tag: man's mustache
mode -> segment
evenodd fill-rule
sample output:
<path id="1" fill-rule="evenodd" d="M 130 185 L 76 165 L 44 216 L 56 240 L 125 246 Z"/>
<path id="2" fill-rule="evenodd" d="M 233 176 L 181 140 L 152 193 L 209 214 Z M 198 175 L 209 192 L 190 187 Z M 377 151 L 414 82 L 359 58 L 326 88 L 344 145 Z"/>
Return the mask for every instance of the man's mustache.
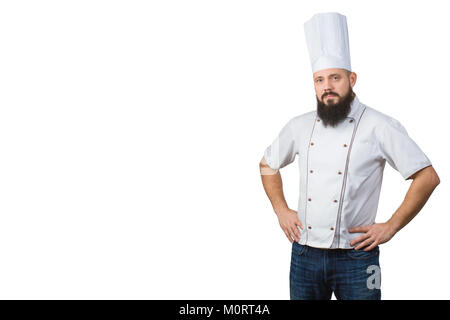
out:
<path id="1" fill-rule="evenodd" d="M 322 97 L 322 99 L 329 95 L 334 96 L 339 96 L 337 94 L 331 93 L 325 93 Z"/>

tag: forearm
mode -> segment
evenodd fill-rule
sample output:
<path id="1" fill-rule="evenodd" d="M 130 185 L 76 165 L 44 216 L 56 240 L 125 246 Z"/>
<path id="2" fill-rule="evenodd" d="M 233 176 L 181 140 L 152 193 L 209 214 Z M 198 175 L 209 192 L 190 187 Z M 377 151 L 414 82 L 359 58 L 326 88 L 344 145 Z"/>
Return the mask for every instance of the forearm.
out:
<path id="1" fill-rule="evenodd" d="M 281 176 L 279 172 L 275 174 L 271 175 L 261 175 L 263 185 L 266 193 L 271 203 L 274 210 L 277 214 L 281 211 L 288 208 L 288 206 L 284 196 L 282 184 L 282 180 Z"/>
<path id="2" fill-rule="evenodd" d="M 418 213 L 423 207 L 436 187 L 439 183 L 438 179 L 436 180 L 435 176 L 427 174 L 423 174 L 413 180 L 403 202 L 387 223 L 391 225 L 395 232 L 397 232 L 410 222 Z"/>
<path id="3" fill-rule="evenodd" d="M 277 214 L 284 209 L 288 208 L 284 195 L 283 191 L 282 180 L 279 170 L 274 170 L 269 167 L 264 157 L 263 157 L 260 163 L 260 169 L 261 177 L 264 189 L 271 203 L 274 210 Z"/>

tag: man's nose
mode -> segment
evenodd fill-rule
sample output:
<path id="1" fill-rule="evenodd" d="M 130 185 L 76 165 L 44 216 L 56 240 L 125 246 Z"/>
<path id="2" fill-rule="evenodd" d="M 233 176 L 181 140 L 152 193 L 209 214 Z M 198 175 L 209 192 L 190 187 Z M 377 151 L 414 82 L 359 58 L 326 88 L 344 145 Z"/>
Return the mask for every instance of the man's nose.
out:
<path id="1" fill-rule="evenodd" d="M 330 82 L 327 78 L 325 81 L 324 79 L 324 87 L 323 87 L 325 92 L 330 91 L 334 90 L 333 89 L 333 87 L 331 81 Z"/>

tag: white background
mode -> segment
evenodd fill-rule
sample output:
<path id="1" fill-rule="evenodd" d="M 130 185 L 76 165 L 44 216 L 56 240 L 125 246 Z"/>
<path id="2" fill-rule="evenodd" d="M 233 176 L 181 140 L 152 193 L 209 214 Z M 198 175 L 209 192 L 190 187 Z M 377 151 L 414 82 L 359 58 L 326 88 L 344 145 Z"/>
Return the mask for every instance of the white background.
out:
<path id="1" fill-rule="evenodd" d="M 432 162 L 442 181 L 418 216 L 386 244 L 381 245 L 382 299 L 450 299 L 448 246 L 450 234 L 448 144 L 450 50 L 448 46 L 449 19 L 445 1 L 322 1 L 307 5 L 299 1 L 226 1 L 3 1 L 0 6 L 0 299 L 289 299 L 289 269 L 291 244 L 287 241 L 262 187 L 258 164 L 266 148 L 290 118 L 316 109 L 310 62 L 304 36 L 303 23 L 318 12 L 336 11 L 347 16 L 352 66 L 358 77 L 354 90 L 362 102 L 399 120 Z M 401 203 L 411 183 L 386 164 L 377 222 L 387 221 Z M 299 191 L 297 161 L 282 170 L 286 199 L 295 210 Z"/>

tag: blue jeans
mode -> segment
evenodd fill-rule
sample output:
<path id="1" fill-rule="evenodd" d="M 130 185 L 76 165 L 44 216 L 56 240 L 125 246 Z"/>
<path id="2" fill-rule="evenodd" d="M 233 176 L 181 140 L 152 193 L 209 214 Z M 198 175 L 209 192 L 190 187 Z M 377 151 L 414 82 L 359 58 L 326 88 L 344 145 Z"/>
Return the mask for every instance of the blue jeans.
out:
<path id="1" fill-rule="evenodd" d="M 379 245 L 367 252 L 363 251 L 363 248 L 358 250 L 350 249 L 321 249 L 299 244 L 295 240 L 292 245 L 292 250 L 290 272 L 290 300 L 330 300 L 333 292 L 338 300 L 381 300 L 381 273 L 379 263 Z"/>

